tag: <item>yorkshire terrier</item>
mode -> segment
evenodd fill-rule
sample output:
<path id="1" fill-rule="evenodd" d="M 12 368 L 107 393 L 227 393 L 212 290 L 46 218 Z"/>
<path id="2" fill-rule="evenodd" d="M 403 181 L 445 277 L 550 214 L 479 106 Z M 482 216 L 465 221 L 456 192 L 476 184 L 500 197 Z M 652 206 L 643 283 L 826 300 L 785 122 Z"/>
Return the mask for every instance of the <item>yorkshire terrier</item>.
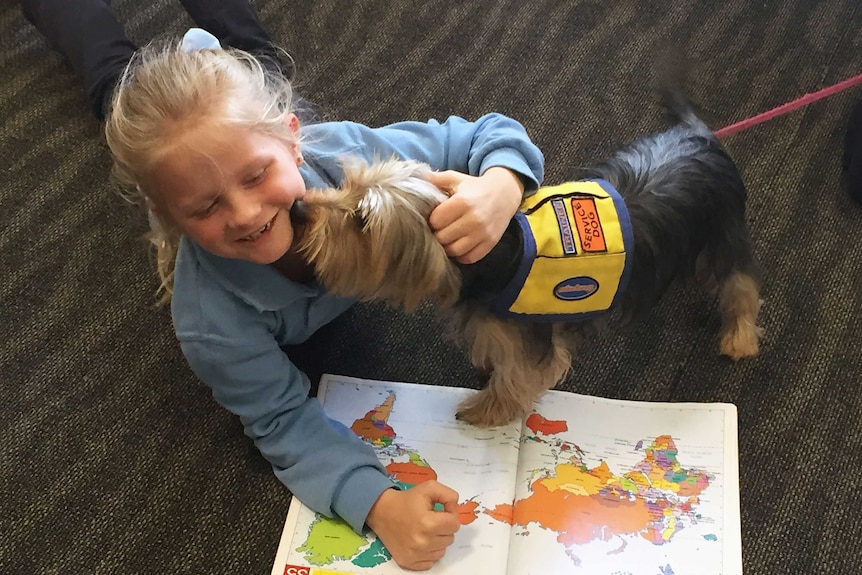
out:
<path id="1" fill-rule="evenodd" d="M 498 244 L 483 260 L 467 266 L 449 259 L 427 223 L 430 212 L 448 196 L 425 179 L 430 168 L 417 162 L 392 159 L 366 165 L 355 160 L 345 160 L 343 185 L 336 189 L 310 190 L 292 212 L 298 234 L 298 251 L 313 265 L 319 281 L 334 294 L 368 300 L 385 300 L 410 311 L 426 301 L 436 301 L 476 367 L 489 373 L 488 386 L 458 406 L 457 418 L 478 426 L 502 425 L 531 412 L 534 400 L 565 377 L 584 329 L 607 311 L 618 308 L 624 320 L 656 304 L 672 280 L 690 275 L 717 296 L 721 319 L 719 351 L 735 360 L 757 354 L 761 332 L 757 324 L 760 279 L 745 218 L 746 189 L 734 162 L 680 92 L 665 91 L 664 105 L 677 122 L 669 130 L 636 140 L 584 174 L 579 181 L 542 189 L 527 197 Z"/>

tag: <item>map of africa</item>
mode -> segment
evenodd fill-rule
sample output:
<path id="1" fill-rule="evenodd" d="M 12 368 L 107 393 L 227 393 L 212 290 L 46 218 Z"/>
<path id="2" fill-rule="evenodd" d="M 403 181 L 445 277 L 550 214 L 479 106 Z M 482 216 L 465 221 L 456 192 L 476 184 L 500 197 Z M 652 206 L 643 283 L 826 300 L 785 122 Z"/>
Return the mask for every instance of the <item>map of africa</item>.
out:
<path id="1" fill-rule="evenodd" d="M 559 573 L 679 575 L 683 573 L 722 573 L 721 469 L 708 461 L 718 451 L 698 445 L 690 456 L 700 464 L 690 465 L 676 445 L 681 439 L 671 432 L 630 439 L 581 427 L 579 418 L 559 417 L 556 402 L 541 402 L 523 424 L 483 431 L 454 421 L 454 406 L 470 391 L 447 388 L 444 392 L 393 385 L 371 388 L 348 381 L 341 386 L 331 381 L 324 404 L 328 414 L 333 409 L 355 434 L 371 445 L 391 477 L 404 489 L 434 478 L 455 488 L 462 497 L 458 506 L 461 528 L 456 543 L 429 573 Z M 309 566 L 309 574 L 346 573 L 403 573 L 374 534 L 356 534 L 346 523 L 305 510 L 295 527 L 287 564 Z M 360 397 L 372 405 L 356 414 Z M 355 417 L 343 419 L 352 408 Z M 707 566 L 712 556 L 716 570 Z M 665 426 L 676 427 L 671 418 Z M 586 443 L 575 439 L 582 434 Z"/>

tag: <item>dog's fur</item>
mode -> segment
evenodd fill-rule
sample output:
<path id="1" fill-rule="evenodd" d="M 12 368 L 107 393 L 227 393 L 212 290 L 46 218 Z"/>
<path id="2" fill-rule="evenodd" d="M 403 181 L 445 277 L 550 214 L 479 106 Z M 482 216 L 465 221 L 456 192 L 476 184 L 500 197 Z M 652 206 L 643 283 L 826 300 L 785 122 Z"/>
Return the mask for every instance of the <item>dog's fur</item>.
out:
<path id="1" fill-rule="evenodd" d="M 387 160 L 369 166 L 347 160 L 341 189 L 310 190 L 294 215 L 300 240 L 297 249 L 313 264 L 321 284 L 335 294 L 369 300 L 384 299 L 409 311 L 429 299 L 448 311 L 450 321 L 476 367 L 490 372 L 487 388 L 459 405 L 458 418 L 479 426 L 503 425 L 530 412 L 535 399 L 562 379 L 570 368 L 583 323 L 534 323 L 503 319 L 489 312 L 487 303 L 503 289 L 517 267 L 522 251 L 520 228 L 513 223 L 490 254 L 478 263 L 466 267 L 450 260 L 428 226 L 429 213 L 447 196 L 425 180 L 428 167 L 412 161 Z M 678 122 L 667 131 L 642 138 L 615 153 L 609 160 L 583 174 L 583 179 L 600 178 L 609 181 L 625 199 L 631 219 L 635 243 L 630 280 L 620 304 L 624 318 L 654 305 L 673 279 L 692 274 L 718 297 L 721 316 L 720 351 L 735 360 L 757 354 L 761 331 L 756 322 L 760 304 L 758 271 L 745 218 L 746 190 L 734 162 L 680 93 L 667 92 L 664 104 Z"/>

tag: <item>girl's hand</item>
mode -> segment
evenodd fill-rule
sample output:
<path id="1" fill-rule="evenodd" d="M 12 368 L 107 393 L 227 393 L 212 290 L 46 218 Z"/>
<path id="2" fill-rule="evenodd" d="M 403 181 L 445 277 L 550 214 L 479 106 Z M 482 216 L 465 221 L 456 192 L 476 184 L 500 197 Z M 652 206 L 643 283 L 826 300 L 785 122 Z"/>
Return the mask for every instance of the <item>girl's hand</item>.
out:
<path id="1" fill-rule="evenodd" d="M 490 252 L 502 236 L 521 203 L 524 189 L 522 181 L 514 172 L 502 167 L 491 167 L 480 178 L 454 171 L 433 172 L 427 180 L 451 196 L 432 211 L 429 221 L 437 239 L 444 247 L 448 255 L 461 263 L 468 264 L 477 262 Z"/>
<path id="2" fill-rule="evenodd" d="M 366 520 L 367 525 L 375 532 L 400 567 L 412 570 L 429 570 L 445 553 L 446 548 L 454 542 L 454 535 L 460 527 L 457 507 L 458 493 L 433 479 L 421 483 L 405 491 L 389 489 L 382 494 L 372 507 Z M 442 511 L 435 511 L 434 506 L 438 503 L 443 505 Z"/>

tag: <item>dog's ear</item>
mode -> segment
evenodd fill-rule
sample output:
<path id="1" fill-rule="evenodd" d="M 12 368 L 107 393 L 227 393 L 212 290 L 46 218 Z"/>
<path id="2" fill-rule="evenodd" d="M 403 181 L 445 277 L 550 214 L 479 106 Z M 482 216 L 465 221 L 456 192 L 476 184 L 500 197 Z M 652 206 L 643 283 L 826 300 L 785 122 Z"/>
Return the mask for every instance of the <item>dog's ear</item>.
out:
<path id="1" fill-rule="evenodd" d="M 409 214 L 411 220 L 418 217 L 426 222 L 432 210 L 447 197 L 444 193 L 426 179 L 431 169 L 426 165 L 414 161 L 392 158 L 385 161 L 379 161 L 360 169 L 353 169 L 346 173 L 350 178 L 349 185 L 364 190 L 364 195 L 358 205 L 362 218 L 370 223 L 377 219 L 381 219 L 389 224 L 393 223 L 390 212 L 395 211 Z"/>
<path id="2" fill-rule="evenodd" d="M 342 182 L 339 188 L 339 193 L 343 195 L 347 203 L 357 206 L 364 195 L 370 183 L 369 164 L 365 163 L 361 158 L 350 157 L 346 157 L 341 159 L 343 174 Z"/>
<path id="3" fill-rule="evenodd" d="M 438 299 L 449 303 L 460 288 L 457 272 L 434 235 L 428 223 L 429 214 L 447 196 L 425 178 L 431 168 L 417 162 L 392 159 L 368 164 L 349 159 L 344 162 L 344 180 L 341 190 L 343 202 L 356 206 L 352 221 L 361 228 L 362 244 L 366 261 L 362 271 L 364 277 L 361 297 L 383 298 L 411 310 L 427 299 Z"/>

